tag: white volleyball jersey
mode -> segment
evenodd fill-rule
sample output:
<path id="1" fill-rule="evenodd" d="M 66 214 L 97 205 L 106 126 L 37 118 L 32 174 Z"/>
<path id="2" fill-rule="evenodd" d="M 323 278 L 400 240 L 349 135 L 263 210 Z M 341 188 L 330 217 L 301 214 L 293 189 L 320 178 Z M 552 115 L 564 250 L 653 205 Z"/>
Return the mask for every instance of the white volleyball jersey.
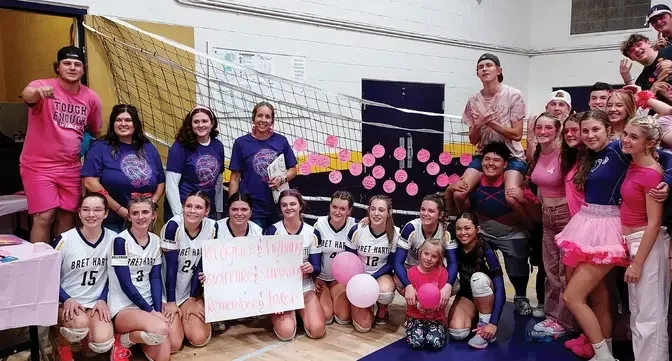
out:
<path id="1" fill-rule="evenodd" d="M 439 239 L 443 245 L 444 250 L 451 250 L 457 248 L 457 243 L 451 236 L 444 224 L 440 222 L 436 232 L 428 238 L 425 238 L 422 228 L 422 221 L 420 218 L 416 218 L 405 225 L 402 230 L 398 246 L 408 251 L 408 254 L 405 263 L 412 266 L 418 264 L 419 258 L 419 250 L 422 245 L 428 239 Z"/>
<path id="2" fill-rule="evenodd" d="M 219 228 L 218 233 L 218 238 L 222 239 L 227 238 L 234 238 L 233 232 L 232 232 L 228 222 L 230 217 L 228 217 L 217 221 L 217 223 Z M 244 236 L 260 236 L 264 234 L 262 228 L 255 223 L 248 220 L 247 230 Z"/>
<path id="3" fill-rule="evenodd" d="M 217 222 L 207 217 L 202 220 L 200 231 L 194 238 L 190 237 L 185 228 L 183 215 L 175 215 L 164 226 L 161 231 L 161 248 L 166 251 L 178 251 L 177 277 L 175 287 L 175 302 L 179 306 L 190 297 L 191 289 L 191 282 L 194 271 L 201 259 L 202 240 L 215 239 L 218 237 L 218 226 Z M 163 290 L 162 294 L 163 302 L 167 302 L 166 284 L 167 270 L 168 266 L 164 255 L 162 266 L 162 272 Z"/>
<path id="4" fill-rule="evenodd" d="M 332 262 L 338 253 L 345 251 L 345 247 L 348 233 L 352 227 L 356 225 L 356 220 L 352 217 L 348 217 L 343 227 L 338 230 L 334 229 L 329 222 L 329 216 L 322 216 L 324 217 L 319 217 L 314 226 L 315 229 L 320 233 L 322 254 L 321 272 L 318 278 L 327 282 L 335 280 L 332 273 Z"/>
<path id="5" fill-rule="evenodd" d="M 116 315 L 122 309 L 128 307 L 135 307 L 134 304 L 123 291 L 113 267 L 127 266 L 129 269 L 132 283 L 147 303 L 153 306 L 150 283 L 150 273 L 153 266 L 162 264 L 161 245 L 161 241 L 160 237 L 153 233 L 149 232 L 149 242 L 143 247 L 139 245 L 128 229 L 121 232 L 115 240 L 119 239 L 123 239 L 124 243 L 124 254 L 114 254 L 114 245 L 112 247 L 109 276 L 110 281 L 109 286 L 108 305 L 112 316 Z"/>
<path id="6" fill-rule="evenodd" d="M 89 243 L 82 234 L 79 228 L 73 228 L 59 235 L 55 240 L 56 248 L 60 253 L 62 259 L 60 281 L 60 287 L 72 298 L 86 308 L 92 308 L 100 297 L 108 281 L 108 260 L 110 255 L 112 243 L 117 234 L 110 230 L 104 228 L 98 240 L 93 244 Z"/>
<path id="7" fill-rule="evenodd" d="M 396 251 L 397 244 L 399 240 L 399 228 L 395 226 L 395 232 L 392 242 L 390 242 L 385 231 L 384 233 L 375 236 L 368 225 L 358 228 L 356 226 L 352 227 L 348 235 L 346 247 L 356 249 L 358 255 L 362 261 L 364 268 L 366 274 L 372 275 L 385 265 L 387 262 L 389 254 Z"/>
<path id="8" fill-rule="evenodd" d="M 315 232 L 315 228 L 304 222 L 302 222 L 300 229 L 295 235 L 299 235 L 303 236 L 303 262 L 308 262 L 310 254 L 321 254 L 322 250 L 321 250 L 318 236 Z M 267 235 L 293 235 L 286 230 L 282 221 L 279 221 L 268 228 L 266 232 Z M 311 275 L 304 275 L 303 282 L 303 292 L 314 291 L 315 287 L 314 282 Z"/>

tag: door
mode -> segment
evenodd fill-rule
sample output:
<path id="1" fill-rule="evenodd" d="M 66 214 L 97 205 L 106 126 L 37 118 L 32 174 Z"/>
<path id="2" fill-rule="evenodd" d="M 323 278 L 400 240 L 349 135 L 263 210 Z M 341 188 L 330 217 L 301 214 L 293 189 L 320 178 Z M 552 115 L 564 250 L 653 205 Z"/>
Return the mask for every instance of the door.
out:
<path id="1" fill-rule="evenodd" d="M 383 189 L 383 181 L 395 179 L 394 175 L 397 170 L 404 169 L 409 177 L 405 182 L 397 183 L 394 191 L 388 194 L 392 197 L 395 209 L 417 211 L 424 196 L 429 193 L 443 190 L 436 183 L 437 175 L 430 175 L 426 169 L 428 163 L 433 161 L 440 165 L 438 158 L 443 149 L 444 117 L 405 113 L 395 109 L 377 106 L 365 105 L 362 111 L 362 154 L 371 153 L 374 146 L 381 144 L 385 149 L 384 156 L 376 160 L 375 165 L 381 165 L 385 170 L 384 177 L 376 180 L 376 186 L 370 190 L 363 189 L 367 198 L 376 194 L 387 194 Z M 443 114 L 444 94 L 444 85 L 370 80 L 362 80 L 362 98 L 400 108 Z M 414 196 L 409 196 L 406 191 L 406 185 L 412 181 L 418 185 L 418 193 Z M 406 157 L 398 161 L 393 154 L 396 147 L 403 147 L 406 151 Z M 430 160 L 423 163 L 418 160 L 417 153 L 423 149 L 429 152 Z M 379 123 L 404 128 L 404 130 L 371 125 L 366 123 Z M 432 133 L 413 131 L 413 129 L 430 129 L 437 132 Z M 371 174 L 372 170 L 365 167 L 365 174 Z"/>

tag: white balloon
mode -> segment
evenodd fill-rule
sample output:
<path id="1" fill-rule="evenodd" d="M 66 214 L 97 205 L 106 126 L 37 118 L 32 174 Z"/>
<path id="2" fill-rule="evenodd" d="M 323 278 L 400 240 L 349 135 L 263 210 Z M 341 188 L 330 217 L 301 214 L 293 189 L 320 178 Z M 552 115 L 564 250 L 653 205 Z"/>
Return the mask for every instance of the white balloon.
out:
<path id="1" fill-rule="evenodd" d="M 351 278 L 346 287 L 346 294 L 350 303 L 359 308 L 367 308 L 373 306 L 377 300 L 380 292 L 378 282 L 371 275 L 365 274 L 358 274 Z"/>

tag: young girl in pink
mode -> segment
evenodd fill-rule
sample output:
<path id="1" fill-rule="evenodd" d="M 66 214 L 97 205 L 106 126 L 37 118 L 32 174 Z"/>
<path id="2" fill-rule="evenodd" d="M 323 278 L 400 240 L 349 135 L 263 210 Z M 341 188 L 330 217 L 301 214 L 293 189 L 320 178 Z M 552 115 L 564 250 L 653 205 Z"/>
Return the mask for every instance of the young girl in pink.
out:
<path id="1" fill-rule="evenodd" d="M 425 309 L 419 304 L 407 304 L 407 320 L 406 341 L 412 349 L 427 348 L 438 350 L 443 348 L 446 342 L 446 327 L 445 323 L 446 317 L 445 307 L 438 306 L 433 309 Z M 419 263 L 408 270 L 408 279 L 417 291 L 425 284 L 435 284 L 440 291 L 445 286 L 448 278 L 448 271 L 443 265 L 443 258 L 444 248 L 440 239 L 431 238 L 424 241 L 419 250 Z"/>
<path id="2" fill-rule="evenodd" d="M 629 303 L 631 315 L 630 321 L 634 355 L 636 360 L 654 360 L 669 361 L 667 323 L 667 312 L 669 301 L 670 281 L 668 259 L 670 244 L 670 239 L 665 227 L 661 228 L 663 205 L 647 194 L 651 189 L 656 187 L 663 179 L 663 172 L 661 166 L 654 157 L 655 148 L 661 137 L 661 127 L 654 118 L 646 116 L 633 119 L 627 122 L 623 131 L 622 146 L 623 153 L 632 155 L 632 160 L 620 189 L 622 198 L 621 209 L 621 221 L 630 256 L 630 264 L 626 269 L 624 278 L 628 285 Z"/>

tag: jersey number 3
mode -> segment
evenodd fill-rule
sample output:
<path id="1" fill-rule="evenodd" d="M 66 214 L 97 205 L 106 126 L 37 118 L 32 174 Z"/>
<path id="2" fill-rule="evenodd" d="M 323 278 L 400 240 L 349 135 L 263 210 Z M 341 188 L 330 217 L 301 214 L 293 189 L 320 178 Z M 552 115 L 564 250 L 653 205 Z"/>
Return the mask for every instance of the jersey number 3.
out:
<path id="1" fill-rule="evenodd" d="M 81 286 L 85 286 L 87 285 L 91 286 L 95 285 L 96 281 L 96 276 L 98 272 L 99 271 L 88 271 L 84 272 L 81 284 Z"/>

